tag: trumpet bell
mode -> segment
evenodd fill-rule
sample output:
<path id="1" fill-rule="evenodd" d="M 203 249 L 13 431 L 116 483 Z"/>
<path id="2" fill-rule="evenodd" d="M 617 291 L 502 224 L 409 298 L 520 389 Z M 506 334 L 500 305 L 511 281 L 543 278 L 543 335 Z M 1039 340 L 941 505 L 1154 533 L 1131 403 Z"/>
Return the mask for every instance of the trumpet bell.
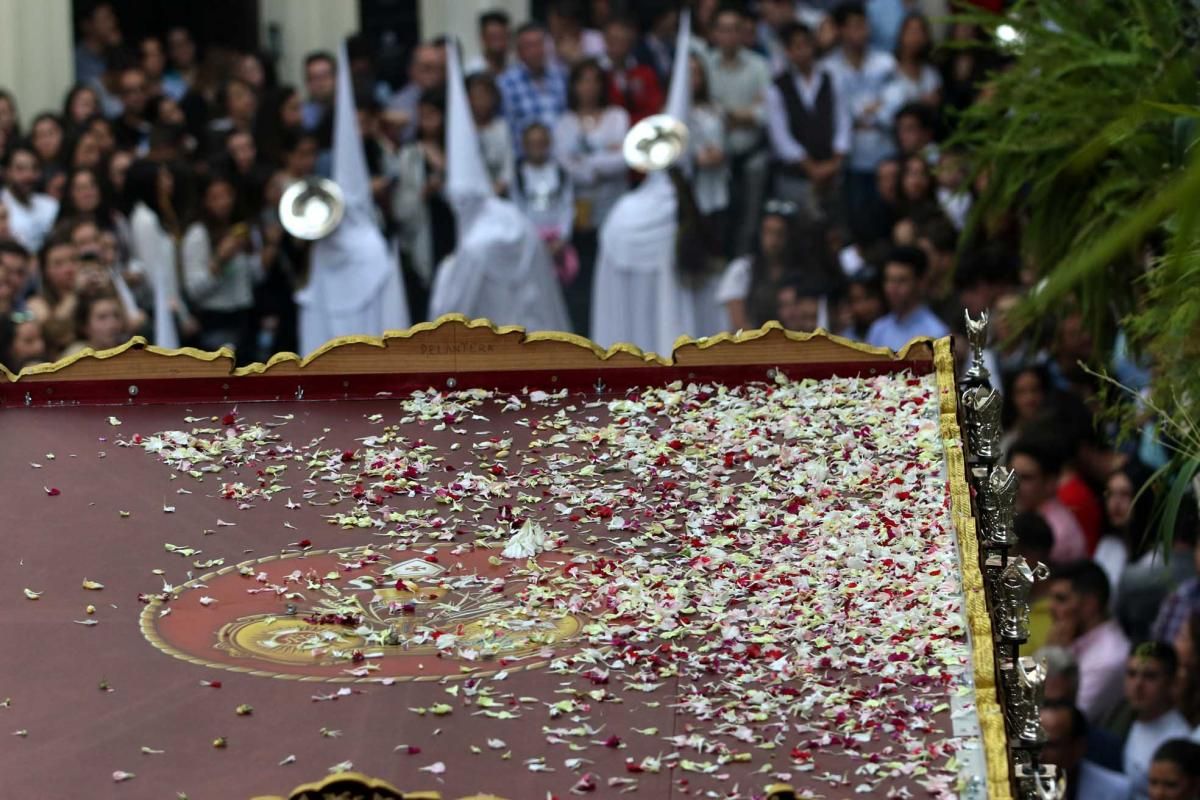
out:
<path id="1" fill-rule="evenodd" d="M 342 220 L 345 208 L 345 199 L 340 187 L 330 179 L 310 177 L 292 183 L 284 192 L 280 201 L 279 214 L 282 227 L 295 238 L 311 241 L 319 240 L 333 233 Z"/>
<path id="2" fill-rule="evenodd" d="M 645 118 L 634 125 L 626 136 L 623 145 L 623 155 L 627 164 L 636 171 L 647 173 L 665 169 L 679 160 L 686 151 L 688 140 L 688 129 L 682 121 L 665 114 L 658 114 Z"/>

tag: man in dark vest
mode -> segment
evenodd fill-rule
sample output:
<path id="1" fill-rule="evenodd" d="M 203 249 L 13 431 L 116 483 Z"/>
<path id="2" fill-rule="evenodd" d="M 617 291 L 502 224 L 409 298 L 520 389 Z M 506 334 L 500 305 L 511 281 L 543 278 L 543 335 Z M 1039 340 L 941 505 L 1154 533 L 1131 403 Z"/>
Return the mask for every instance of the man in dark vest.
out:
<path id="1" fill-rule="evenodd" d="M 774 165 L 772 193 L 775 198 L 795 202 L 818 218 L 828 218 L 830 211 L 837 208 L 836 198 L 843 158 L 851 146 L 851 118 L 840 97 L 833 75 L 817 63 L 814 32 L 800 22 L 786 24 L 780 32 L 780 39 L 786 49 L 788 68 L 777 76 L 767 95 L 768 131 Z"/>

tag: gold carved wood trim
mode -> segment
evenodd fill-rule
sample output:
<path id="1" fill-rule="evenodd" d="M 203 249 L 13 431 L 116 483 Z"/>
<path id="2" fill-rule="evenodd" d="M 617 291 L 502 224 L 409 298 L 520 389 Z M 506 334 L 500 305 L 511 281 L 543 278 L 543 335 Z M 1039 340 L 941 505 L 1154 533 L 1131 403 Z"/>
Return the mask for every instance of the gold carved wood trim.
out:
<path id="1" fill-rule="evenodd" d="M 762 328 L 696 340 L 681 336 L 667 358 L 623 343 L 605 349 L 582 337 L 561 332 L 526 332 L 515 326 L 496 327 L 486 320 L 470 320 L 456 313 L 402 331 L 390 331 L 379 337 L 355 336 L 331 341 L 304 359 L 293 353 L 278 353 L 267 362 L 236 368 L 232 352 L 224 349 L 209 353 L 190 348 L 172 350 L 155 347 L 139 336 L 116 348 L 98 352 L 88 349 L 59 361 L 26 368 L 17 376 L 0 366 L 0 380 L 26 385 L 65 380 L 75 381 L 123 379 L 133 376 L 163 378 L 238 378 L 264 375 L 276 377 L 451 372 L 483 372 L 566 369 L 622 369 L 661 366 L 690 367 L 795 364 L 933 362 L 932 340 L 913 339 L 899 355 L 824 332 L 798 333 L 784 330 L 778 323 L 770 322 Z"/>

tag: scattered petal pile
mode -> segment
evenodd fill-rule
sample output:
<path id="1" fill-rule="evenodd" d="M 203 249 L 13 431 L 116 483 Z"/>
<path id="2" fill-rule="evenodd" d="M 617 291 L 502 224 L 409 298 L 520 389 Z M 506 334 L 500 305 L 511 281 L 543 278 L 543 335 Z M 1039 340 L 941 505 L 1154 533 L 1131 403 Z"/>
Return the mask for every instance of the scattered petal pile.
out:
<path id="1" fill-rule="evenodd" d="M 570 614 L 587 621 L 571 649 L 556 653 L 542 675 L 561 700 L 532 704 L 468 680 L 450 701 L 414 710 L 431 717 L 481 713 L 495 720 L 540 718 L 546 755 L 524 763 L 566 792 L 636 792 L 639 777 L 670 771 L 678 787 L 723 787 L 721 798 L 776 779 L 801 782 L 819 795 L 954 796 L 959 740 L 950 733 L 950 699 L 961 692 L 969 657 L 933 378 L 902 375 L 728 385 L 678 383 L 600 399 L 530 390 L 515 396 L 474 389 L 452 393 L 419 391 L 398 402 L 394 418 L 373 414 L 373 435 L 342 442 L 335 428 L 308 442 L 288 442 L 286 417 L 260 423 L 235 412 L 192 429 L 133 436 L 119 444 L 141 448 L 232 504 L 231 515 L 271 502 L 320 515 L 332 529 L 315 547 L 362 545 L 361 556 L 327 577 L 302 576 L 287 560 L 268 567 L 240 566 L 250 592 L 320 590 L 321 600 L 299 603 L 302 615 L 362 627 L 361 610 L 376 587 L 396 583 L 373 553 L 419 549 L 435 561 L 486 547 L 509 581 L 521 585 L 514 604 L 499 604 L 476 621 L 485 631 L 511 631 Z M 383 628 L 359 631 L 380 648 L 435 643 L 440 655 L 472 668 L 497 668 L 497 659 L 479 639 L 418 625 L 401 638 Z M 509 759 L 507 747 L 489 727 L 470 743 L 470 757 Z M 677 717 L 672 732 L 646 726 L 638 712 L 666 707 Z M 370 676 L 375 652 L 340 653 L 350 669 Z M 597 761 L 606 750 L 619 752 L 623 770 L 608 775 Z M 459 575 L 455 588 L 492 589 L 492 578 Z M 593 714 L 608 704 L 625 706 L 603 726 L 591 725 Z M 165 590 L 162 597 L 207 606 L 215 602 L 201 592 L 187 598 Z M 443 778 L 455 765 L 439 761 L 416 769 Z M 567 554 L 549 568 L 534 557 L 548 550 Z M 200 550 L 169 544 L 168 551 L 192 560 Z M 307 553 L 314 541 L 298 538 L 292 550 Z M 313 701 L 349 696 L 346 688 Z"/>

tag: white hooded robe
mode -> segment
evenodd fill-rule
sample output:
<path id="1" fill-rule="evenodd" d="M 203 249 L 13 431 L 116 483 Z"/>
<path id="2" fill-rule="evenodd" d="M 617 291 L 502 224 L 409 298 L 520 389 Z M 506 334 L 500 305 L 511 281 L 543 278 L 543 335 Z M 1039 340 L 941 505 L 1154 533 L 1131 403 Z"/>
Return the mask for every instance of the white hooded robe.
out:
<path id="1" fill-rule="evenodd" d="M 617 343 L 631 343 L 644 350 L 670 356 L 678 336 L 708 336 L 725 329 L 724 314 L 715 299 L 715 280 L 683 278 L 676 266 L 676 239 L 678 228 L 678 197 L 665 171 L 649 174 L 640 186 L 622 196 L 607 217 L 599 233 L 599 249 L 594 280 L 591 338 L 605 348 Z M 670 89 L 664 113 L 680 120 L 689 118 L 690 84 L 688 79 L 689 15 L 685 12 L 681 17 Z"/>
<path id="2" fill-rule="evenodd" d="M 456 216 L 458 236 L 455 252 L 440 264 L 431 291 L 429 314 L 433 318 L 455 311 L 471 318 L 485 318 L 497 325 L 521 325 L 527 330 L 570 331 L 570 323 L 562 292 L 548 251 L 530 220 L 510 201 L 496 196 L 482 156 L 479 137 L 469 106 L 456 46 L 448 59 L 446 144 L 447 154 L 447 195 Z"/>
<path id="3" fill-rule="evenodd" d="M 299 338 L 302 355 L 309 354 L 333 338 L 356 335 L 380 336 L 387 330 L 407 329 L 411 324 L 396 251 L 389 248 L 374 218 L 369 179 L 355 107 L 347 54 L 343 44 L 340 54 L 335 115 L 333 179 L 343 191 L 346 203 L 343 220 L 334 233 L 313 245 L 308 283 L 295 296 L 299 309 Z"/>

